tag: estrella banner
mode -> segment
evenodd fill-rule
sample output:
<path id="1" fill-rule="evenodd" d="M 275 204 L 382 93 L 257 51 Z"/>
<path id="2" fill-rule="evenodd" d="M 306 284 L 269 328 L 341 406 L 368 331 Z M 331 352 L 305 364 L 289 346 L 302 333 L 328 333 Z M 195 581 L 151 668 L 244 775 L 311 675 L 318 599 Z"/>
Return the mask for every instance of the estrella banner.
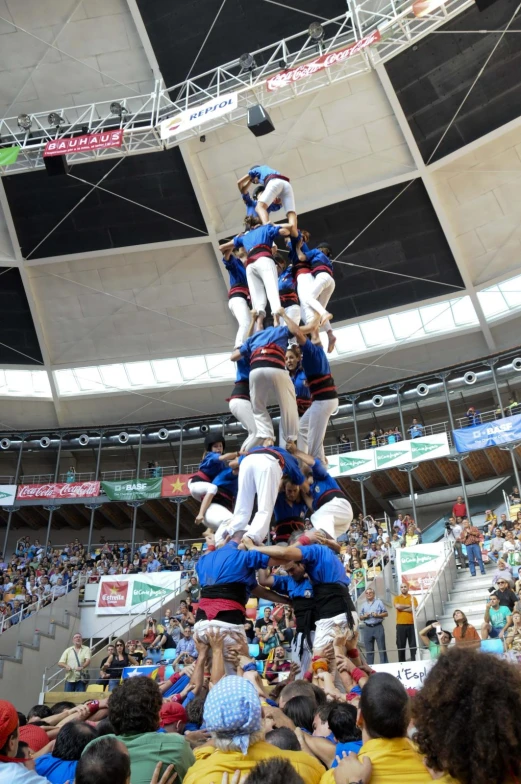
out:
<path id="1" fill-rule="evenodd" d="M 336 477 L 368 474 L 378 470 L 385 470 L 389 468 L 445 456 L 450 454 L 447 433 L 442 433 L 437 435 L 425 436 L 382 446 L 376 448 L 356 451 L 328 456 L 329 472 Z"/>
<path id="2" fill-rule="evenodd" d="M 521 414 L 517 414 L 494 421 L 460 429 L 453 430 L 453 438 L 456 449 L 459 453 L 464 452 L 483 449 L 488 447 L 497 446 L 511 442 L 521 440 Z"/>
<path id="3" fill-rule="evenodd" d="M 96 603 L 96 615 L 120 615 L 137 614 L 148 611 L 153 614 L 158 611 L 168 597 L 173 597 L 181 587 L 181 572 L 153 572 L 145 573 L 118 575 L 116 580 L 113 575 L 102 576 L 98 588 Z"/>
<path id="4" fill-rule="evenodd" d="M 162 482 L 161 478 L 147 478 L 145 479 L 137 479 L 118 481 L 103 481 L 101 484 L 103 490 L 110 500 L 117 501 L 131 501 L 153 499 L 161 497 L 161 486 Z"/>
<path id="5" fill-rule="evenodd" d="M 185 497 L 190 495 L 187 484 L 192 475 L 190 474 L 180 474 L 178 475 L 170 475 L 162 477 L 161 497 Z"/>

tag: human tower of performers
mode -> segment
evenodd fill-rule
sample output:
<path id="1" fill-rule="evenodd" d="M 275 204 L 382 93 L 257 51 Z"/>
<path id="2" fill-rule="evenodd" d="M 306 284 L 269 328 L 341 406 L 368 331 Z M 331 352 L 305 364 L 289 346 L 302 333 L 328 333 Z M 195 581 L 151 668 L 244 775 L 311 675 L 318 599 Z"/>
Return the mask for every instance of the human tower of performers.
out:
<path id="1" fill-rule="evenodd" d="M 246 206 L 245 231 L 219 247 L 230 278 L 229 306 L 239 325 L 231 360 L 237 364 L 236 381 L 229 400 L 229 409 L 249 434 L 238 453 L 227 453 L 222 435 L 208 435 L 198 472 L 188 482 L 190 494 L 202 504 L 195 522 L 206 525 L 210 548 L 196 565 L 202 593 L 193 634 L 204 643 L 209 628 L 220 628 L 227 641 L 236 645 L 237 634 L 244 636 L 246 605 L 251 595 L 276 601 L 292 600 L 297 625 L 292 656 L 304 672 L 328 667 L 323 652 L 336 638 L 345 640 L 345 652 L 356 665 L 360 663 L 357 641 L 358 618 L 348 590 L 349 581 L 338 555 L 338 538 L 349 529 L 353 515 L 351 505 L 335 479 L 328 473 L 323 444 L 329 418 L 338 407 L 338 394 L 319 333 L 326 332 L 329 354 L 336 343 L 327 306 L 335 287 L 331 247 L 325 241 L 310 249 L 308 232 L 298 229 L 293 189 L 288 178 L 266 165 L 256 165 L 237 183 Z M 275 445 L 275 429 L 267 407 L 269 399 L 276 398 L 280 409 L 279 446 Z M 270 213 L 283 209 L 288 222 L 275 225 L 269 221 Z M 275 545 L 264 546 L 273 515 L 275 520 Z M 271 575 L 269 569 L 282 564 L 286 575 Z M 271 310 L 273 326 L 265 326 L 267 303 Z M 284 256 L 274 242 L 278 237 L 285 246 Z M 313 529 L 305 531 L 304 520 L 310 519 Z"/>

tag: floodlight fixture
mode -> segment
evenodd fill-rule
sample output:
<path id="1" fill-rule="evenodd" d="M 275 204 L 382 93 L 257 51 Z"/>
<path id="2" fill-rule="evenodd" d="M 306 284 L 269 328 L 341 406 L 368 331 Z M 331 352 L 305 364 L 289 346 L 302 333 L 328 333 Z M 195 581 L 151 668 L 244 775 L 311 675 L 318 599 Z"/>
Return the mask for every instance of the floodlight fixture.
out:
<path id="1" fill-rule="evenodd" d="M 255 60 L 253 55 L 249 53 L 243 53 L 239 58 L 239 63 L 242 71 L 248 71 L 252 72 L 256 66 Z"/>
<path id="2" fill-rule="evenodd" d="M 32 118 L 27 114 L 23 113 L 18 115 L 17 122 L 19 129 L 25 131 L 29 131 L 32 125 Z"/>
<path id="3" fill-rule="evenodd" d="M 57 113 L 55 112 L 51 112 L 48 116 L 48 122 L 49 126 L 55 127 L 57 128 L 64 123 L 64 119 Z"/>
<path id="4" fill-rule="evenodd" d="M 312 22 L 309 26 L 308 30 L 308 34 L 311 40 L 316 43 L 320 42 L 324 39 L 325 33 L 323 26 L 318 22 Z"/>
<path id="5" fill-rule="evenodd" d="M 122 103 L 115 101 L 110 104 L 110 110 L 111 114 L 117 116 L 121 117 L 125 114 L 129 113 L 126 107 Z"/>

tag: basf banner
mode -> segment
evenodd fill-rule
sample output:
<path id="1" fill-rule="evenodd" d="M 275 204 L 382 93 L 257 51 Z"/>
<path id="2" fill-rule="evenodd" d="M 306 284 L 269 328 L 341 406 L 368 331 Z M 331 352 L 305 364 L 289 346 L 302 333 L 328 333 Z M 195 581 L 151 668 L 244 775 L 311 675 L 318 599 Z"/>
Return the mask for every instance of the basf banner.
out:
<path id="1" fill-rule="evenodd" d="M 497 446 L 511 442 L 521 440 L 521 414 L 517 414 L 490 422 L 470 427 L 454 430 L 453 436 L 455 446 L 458 453 L 482 449 L 488 447 Z"/>
<path id="2" fill-rule="evenodd" d="M 164 599 L 174 595 L 179 589 L 181 582 L 181 574 L 177 572 L 158 572 L 154 573 L 142 573 L 126 575 L 103 576 L 99 584 L 96 605 L 96 615 L 138 614 L 148 610 L 153 611 L 158 608 Z"/>
<path id="3" fill-rule="evenodd" d="M 450 454 L 447 433 L 442 433 L 438 435 L 425 436 L 411 440 L 404 441 L 375 448 L 328 456 L 329 471 L 334 477 L 366 474 L 376 471 L 445 456 Z"/>

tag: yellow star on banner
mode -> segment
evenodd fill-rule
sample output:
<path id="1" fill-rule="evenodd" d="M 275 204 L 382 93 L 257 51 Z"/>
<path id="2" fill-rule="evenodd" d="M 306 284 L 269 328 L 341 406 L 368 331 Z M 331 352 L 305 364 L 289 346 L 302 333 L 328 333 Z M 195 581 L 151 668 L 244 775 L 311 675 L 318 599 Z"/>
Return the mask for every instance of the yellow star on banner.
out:
<path id="1" fill-rule="evenodd" d="M 171 483 L 171 487 L 172 491 L 181 493 L 185 484 L 185 482 L 181 482 L 179 478 L 180 477 L 177 477 L 175 482 Z"/>

